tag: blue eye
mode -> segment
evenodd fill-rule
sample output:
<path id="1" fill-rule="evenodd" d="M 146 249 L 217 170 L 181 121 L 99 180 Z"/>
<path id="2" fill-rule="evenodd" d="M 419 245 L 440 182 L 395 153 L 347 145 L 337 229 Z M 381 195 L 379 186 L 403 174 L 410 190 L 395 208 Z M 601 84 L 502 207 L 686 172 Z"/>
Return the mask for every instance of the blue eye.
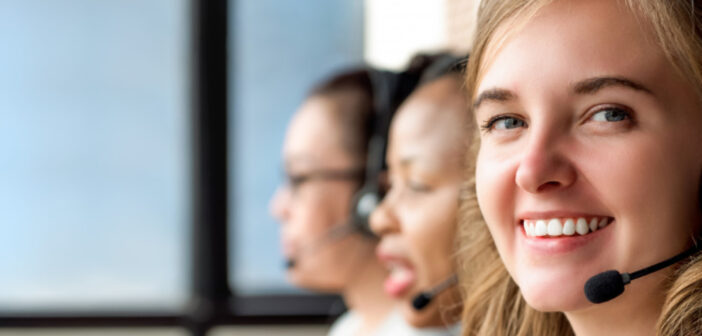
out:
<path id="1" fill-rule="evenodd" d="M 497 115 L 486 121 L 481 127 L 484 132 L 488 133 L 494 130 L 499 130 L 504 131 L 524 127 L 526 127 L 526 122 L 519 118 L 507 115 Z"/>
<path id="2" fill-rule="evenodd" d="M 512 129 L 516 128 L 523 127 L 526 125 L 524 121 L 516 118 L 510 117 L 504 117 L 500 119 L 495 121 L 493 125 L 495 129 Z"/>
<path id="3" fill-rule="evenodd" d="M 523 120 L 515 117 L 502 115 L 503 116 L 496 116 L 490 119 L 486 122 L 481 127 L 484 131 L 489 132 L 493 130 L 507 130 L 519 128 L 526 127 L 526 122 Z"/>
<path id="4" fill-rule="evenodd" d="M 610 107 L 599 111 L 593 114 L 591 118 L 593 121 L 602 122 L 618 122 L 626 120 L 631 118 L 630 113 L 623 109 Z"/>

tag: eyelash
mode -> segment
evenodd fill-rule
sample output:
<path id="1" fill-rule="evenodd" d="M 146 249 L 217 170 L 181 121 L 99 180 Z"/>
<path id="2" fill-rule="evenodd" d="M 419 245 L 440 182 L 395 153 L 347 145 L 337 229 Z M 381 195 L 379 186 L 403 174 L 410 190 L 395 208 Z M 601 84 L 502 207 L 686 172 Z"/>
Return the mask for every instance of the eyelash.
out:
<path id="1" fill-rule="evenodd" d="M 628 108 L 620 106 L 614 105 L 606 105 L 599 107 L 590 114 L 587 120 L 592 120 L 597 115 L 602 112 L 613 110 L 624 114 L 625 119 L 614 121 L 610 121 L 615 123 L 624 121 L 625 120 L 633 121 L 633 112 Z"/>
<path id="2" fill-rule="evenodd" d="M 483 123 L 480 127 L 483 132 L 488 133 L 492 131 L 493 129 L 494 124 L 501 120 L 511 118 L 519 120 L 525 123 L 526 124 L 521 118 L 511 115 L 507 114 L 508 115 L 502 114 L 504 115 L 497 115 L 492 117 Z"/>
<path id="3" fill-rule="evenodd" d="M 402 184 L 406 186 L 407 189 L 413 192 L 418 193 L 423 193 L 431 191 L 430 187 L 424 184 L 416 182 L 410 180 L 408 181 L 402 182 L 396 185 L 395 183 L 391 182 L 389 182 L 386 186 L 387 189 L 385 191 L 388 193 L 393 192 L 393 187 L 395 187 Z"/>
<path id="4" fill-rule="evenodd" d="M 590 120 L 599 113 L 604 112 L 610 110 L 615 110 L 619 112 L 624 113 L 626 120 L 633 121 L 633 114 L 630 109 L 621 106 L 613 105 L 606 105 L 601 107 L 600 107 L 593 111 L 586 120 Z M 491 132 L 495 124 L 500 121 L 506 119 L 515 119 L 520 121 L 526 125 L 526 122 L 522 119 L 516 116 L 507 114 L 508 115 L 502 114 L 504 115 L 497 115 L 492 117 L 483 123 L 480 127 L 483 133 L 487 133 Z M 624 120 L 619 121 L 612 121 L 615 122 L 620 122 Z"/>

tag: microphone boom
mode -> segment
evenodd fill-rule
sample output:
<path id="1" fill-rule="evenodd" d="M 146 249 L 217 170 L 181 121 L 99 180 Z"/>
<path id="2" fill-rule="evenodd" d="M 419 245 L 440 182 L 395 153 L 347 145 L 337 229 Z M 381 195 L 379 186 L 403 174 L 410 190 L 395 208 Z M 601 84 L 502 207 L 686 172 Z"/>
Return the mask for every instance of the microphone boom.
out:
<path id="1" fill-rule="evenodd" d="M 623 293 L 626 285 L 630 283 L 630 281 L 657 271 L 672 265 L 684 259 L 701 250 L 702 246 L 695 245 L 687 250 L 673 257 L 632 273 L 621 273 L 615 270 L 609 270 L 598 274 L 588 279 L 584 287 L 585 294 L 589 301 L 596 304 L 606 302 L 615 298 Z"/>

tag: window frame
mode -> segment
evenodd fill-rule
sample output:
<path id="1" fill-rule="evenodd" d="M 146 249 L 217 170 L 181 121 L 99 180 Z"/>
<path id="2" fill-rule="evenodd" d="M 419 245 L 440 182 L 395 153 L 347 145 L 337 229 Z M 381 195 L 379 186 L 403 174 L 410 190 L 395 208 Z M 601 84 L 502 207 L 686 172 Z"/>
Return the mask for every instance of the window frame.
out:
<path id="1" fill-rule="evenodd" d="M 53 311 L 38 311 L 18 313 L 0 313 L 0 331 L 5 328 L 57 328 L 142 327 L 147 328 L 182 327 L 194 336 L 204 336 L 211 328 L 220 326 L 258 325 L 328 324 L 345 309 L 339 295 L 238 295 L 230 290 L 228 258 L 228 218 L 233 209 L 228 208 L 230 168 L 228 164 L 228 118 L 230 98 L 228 88 L 228 69 L 234 49 L 227 42 L 229 19 L 228 10 L 235 0 L 189 0 L 189 42 L 191 50 L 189 76 L 191 80 L 190 101 L 190 120 L 191 196 L 192 216 L 190 220 L 189 301 L 184 308 L 175 311 L 66 311 L 58 313 Z"/>

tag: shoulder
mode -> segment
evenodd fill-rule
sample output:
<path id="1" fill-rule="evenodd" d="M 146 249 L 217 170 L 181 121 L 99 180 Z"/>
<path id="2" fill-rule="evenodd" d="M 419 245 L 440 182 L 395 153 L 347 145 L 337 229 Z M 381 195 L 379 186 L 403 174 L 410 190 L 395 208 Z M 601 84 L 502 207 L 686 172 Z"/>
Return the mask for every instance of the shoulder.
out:
<path id="1" fill-rule="evenodd" d="M 337 318 L 332 325 L 328 334 L 328 336 L 341 336 L 354 335 L 356 330 L 360 327 L 360 320 L 354 312 L 349 310 Z"/>
<path id="2" fill-rule="evenodd" d="M 406 322 L 399 311 L 391 313 L 390 315 L 383 324 L 374 334 L 375 336 L 388 335 L 421 336 L 460 336 L 460 324 L 445 327 L 417 328 L 410 325 Z"/>

